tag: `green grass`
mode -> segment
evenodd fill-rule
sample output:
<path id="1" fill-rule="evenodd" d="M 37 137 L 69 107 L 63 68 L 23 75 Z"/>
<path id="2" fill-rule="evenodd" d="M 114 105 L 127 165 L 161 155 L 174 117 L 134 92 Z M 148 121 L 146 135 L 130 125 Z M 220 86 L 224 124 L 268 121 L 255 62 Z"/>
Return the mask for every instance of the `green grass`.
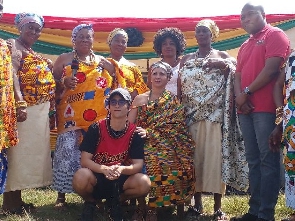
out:
<path id="1" fill-rule="evenodd" d="M 58 211 L 54 208 L 54 204 L 57 194 L 49 188 L 44 188 L 42 189 L 32 189 L 23 191 L 23 198 L 25 202 L 30 202 L 37 206 L 37 208 L 35 212 L 31 214 L 26 214 L 23 216 L 6 216 L 3 214 L 0 215 L 0 221 L 39 221 L 67 221 L 78 220 L 82 209 L 82 204 L 83 202 L 80 197 L 75 194 L 67 194 L 68 209 L 65 211 Z M 238 216 L 248 211 L 248 202 L 249 196 L 244 196 L 232 195 L 223 197 L 222 205 L 223 211 L 230 217 Z M 293 211 L 285 206 L 285 198 L 283 194 L 280 194 L 276 208 L 275 220 L 280 220 L 289 216 Z M 213 206 L 213 197 L 210 195 L 204 195 L 203 200 L 205 215 L 199 218 L 200 221 L 207 221 L 212 220 Z M 168 221 L 179 220 L 181 219 L 177 218 L 173 209 L 168 209 L 159 212 L 159 221 Z M 95 220 L 100 221 L 105 221 L 106 219 L 97 211 Z M 127 215 L 128 218 L 132 212 L 131 210 Z M 2 203 L 2 196 L 0 196 L 0 200 Z M 190 220 L 182 218 L 181 220 Z M 126 211 L 129 210 L 125 208 Z"/>

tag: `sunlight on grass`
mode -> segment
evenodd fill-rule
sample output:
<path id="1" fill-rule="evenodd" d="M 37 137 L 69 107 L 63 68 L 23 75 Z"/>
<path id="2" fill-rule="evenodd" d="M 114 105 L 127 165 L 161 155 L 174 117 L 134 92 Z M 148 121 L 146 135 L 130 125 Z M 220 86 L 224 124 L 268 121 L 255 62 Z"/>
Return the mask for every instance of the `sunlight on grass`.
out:
<path id="1" fill-rule="evenodd" d="M 68 207 L 66 211 L 57 211 L 54 207 L 54 203 L 56 199 L 57 194 L 49 188 L 44 188 L 40 189 L 32 189 L 23 191 L 23 198 L 25 202 L 33 203 L 37 207 L 37 211 L 32 214 L 26 214 L 22 217 L 13 215 L 10 216 L 0 215 L 0 221 L 5 221 L 70 221 L 79 219 L 82 208 L 82 204 L 83 202 L 80 197 L 75 194 L 67 194 L 66 196 L 68 204 Z M 222 207 L 223 211 L 230 217 L 238 216 L 247 212 L 248 210 L 248 204 L 249 196 L 245 196 L 231 195 L 223 198 L 223 202 Z M 283 194 L 280 194 L 276 208 L 276 215 L 274 219 L 279 220 L 288 217 L 293 211 L 285 206 L 285 198 Z M 204 195 L 202 199 L 203 199 L 204 211 L 205 215 L 197 220 L 201 221 L 207 221 L 212 220 L 213 208 L 213 195 Z M 171 210 L 167 210 L 166 214 L 160 214 L 158 221 L 167 221 L 180 220 L 175 215 L 175 211 Z M 102 215 L 97 212 L 95 219 L 101 221 L 105 221 Z M 3 199 L 3 198 L 1 194 L 0 199 L 1 204 Z M 188 219 L 181 219 L 184 220 L 190 220 Z M 129 218 L 131 215 L 128 215 Z"/>

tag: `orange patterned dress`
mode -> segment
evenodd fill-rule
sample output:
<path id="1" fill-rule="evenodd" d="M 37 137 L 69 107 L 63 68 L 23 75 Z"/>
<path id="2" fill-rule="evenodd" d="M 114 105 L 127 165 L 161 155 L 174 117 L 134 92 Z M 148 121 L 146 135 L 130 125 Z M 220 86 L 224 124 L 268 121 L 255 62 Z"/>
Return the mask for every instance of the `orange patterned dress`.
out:
<path id="1" fill-rule="evenodd" d="M 130 62 L 123 57 L 122 57 L 118 63 L 119 66 L 121 71 L 123 72 L 125 80 L 126 80 L 126 86 L 129 92 L 131 93 L 135 90 L 137 90 L 138 94 L 141 94 L 146 92 L 150 90 L 149 89 L 145 83 L 141 72 L 137 66 L 133 63 Z"/>
<path id="2" fill-rule="evenodd" d="M 119 72 L 118 66 L 116 66 L 116 70 L 118 82 L 113 81 L 113 79 L 105 69 L 101 70 L 96 68 L 98 63 L 94 62 L 93 64 L 89 65 L 80 62 L 78 71 L 76 77 L 78 81 L 76 89 L 67 89 L 66 87 L 61 95 L 57 105 L 57 130 L 58 134 L 72 130 L 80 129 L 87 131 L 88 127 L 94 122 L 105 118 L 107 114 L 107 109 L 105 108 L 105 104 L 112 89 L 119 87 L 126 87 L 123 77 Z M 63 76 L 71 76 L 72 72 L 70 64 L 64 68 L 64 72 Z"/>
<path id="3" fill-rule="evenodd" d="M 6 185 L 5 192 L 45 186 L 52 184 L 52 172 L 50 146 L 50 137 L 49 120 L 50 102 L 53 101 L 55 93 L 55 82 L 53 76 L 46 59 L 32 51 L 28 55 L 22 58 L 20 62 L 20 66 L 17 75 L 19 80 L 20 88 L 23 98 L 28 103 L 27 112 L 27 119 L 23 122 L 19 122 L 17 125 L 19 138 L 20 142 L 13 148 L 9 148 L 7 152 L 9 167 Z"/>
<path id="4" fill-rule="evenodd" d="M 0 193 L 2 194 L 4 190 L 5 186 L 6 179 L 7 173 L 7 159 L 6 148 L 13 146 L 15 146 L 18 142 L 15 105 L 13 85 L 13 76 L 11 59 L 10 52 L 5 41 L 0 38 L 0 96 L 1 100 L 0 107 L 1 105 L 0 112 L 0 172 Z"/>
<path id="5" fill-rule="evenodd" d="M 13 85 L 13 76 L 11 59 L 10 52 L 5 41 L 0 38 L 0 96 L 1 100 L 0 117 L 0 150 L 16 145 L 18 141 L 17 137 L 16 116 L 15 105 Z"/>

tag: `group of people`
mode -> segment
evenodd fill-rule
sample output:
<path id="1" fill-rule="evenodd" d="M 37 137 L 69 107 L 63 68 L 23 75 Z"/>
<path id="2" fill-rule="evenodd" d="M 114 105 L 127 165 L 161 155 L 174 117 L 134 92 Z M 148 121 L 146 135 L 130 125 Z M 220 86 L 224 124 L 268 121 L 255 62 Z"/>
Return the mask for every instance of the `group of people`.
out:
<path id="1" fill-rule="evenodd" d="M 286 165 L 287 189 L 289 206 L 295 208 L 294 166 L 293 162 L 295 149 L 292 141 L 294 98 L 293 89 L 294 53 L 290 55 L 290 41 L 283 31 L 267 24 L 263 7 L 248 2 L 241 10 L 241 25 L 250 36 L 242 45 L 236 60 L 226 52 L 212 48 L 212 43 L 218 38 L 219 30 L 214 21 L 206 18 L 197 23 L 194 33 L 199 47 L 196 52 L 182 56 L 186 47 L 185 37 L 179 29 L 171 27 L 160 29 L 154 37 L 154 49 L 161 59 L 149 68 L 147 84 L 138 67 L 123 57 L 129 40 L 125 29 L 117 28 L 110 32 L 107 40 L 110 50 L 109 58 L 98 56 L 92 51 L 94 32 L 91 24 L 80 24 L 73 29 L 71 38 L 74 50 L 60 55 L 54 63 L 33 51 L 32 46 L 38 39 L 44 26 L 44 17 L 31 13 L 16 14 L 15 23 L 20 33 L 17 39 L 0 40 L 0 56 L 1 61 L 0 82 L 1 109 L 0 116 L 1 149 L 0 158 L 1 172 L 0 189 L 3 194 L 3 212 L 21 214 L 25 210 L 35 210 L 34 204 L 23 202 L 20 190 L 51 185 L 57 192 L 55 208 L 66 209 L 66 193 L 76 192 L 85 200 L 81 220 L 93 220 L 97 202 L 105 198 L 111 220 L 123 220 L 121 205 L 124 200 L 135 198 L 138 205 L 132 217 L 133 221 L 140 220 L 157 221 L 157 207 L 177 206 L 177 214 L 183 218 L 184 204 L 189 204 L 188 213 L 196 217 L 203 213 L 202 192 L 212 192 L 214 196 L 213 217 L 217 220 L 228 219 L 221 206 L 226 184 L 245 191 L 250 186 L 249 212 L 239 217 L 231 218 L 239 221 L 274 220 L 274 211 L 280 187 L 280 145 L 287 146 Z M 52 165 L 50 153 L 50 129 L 56 125 L 58 134 Z M 190 202 L 193 196 L 194 203 Z"/>

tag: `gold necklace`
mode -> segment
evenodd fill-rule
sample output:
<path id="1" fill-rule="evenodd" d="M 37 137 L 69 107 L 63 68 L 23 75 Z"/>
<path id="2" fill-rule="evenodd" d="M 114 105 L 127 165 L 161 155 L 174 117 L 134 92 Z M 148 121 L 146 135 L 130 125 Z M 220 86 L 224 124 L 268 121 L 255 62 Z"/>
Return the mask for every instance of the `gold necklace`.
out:
<path id="1" fill-rule="evenodd" d="M 80 59 L 80 57 L 78 55 L 77 50 L 75 50 L 73 51 L 74 55 L 74 58 L 80 62 L 88 66 L 90 66 L 94 64 L 95 62 L 95 55 L 93 51 L 91 49 L 90 52 L 89 57 L 89 61 Z"/>

